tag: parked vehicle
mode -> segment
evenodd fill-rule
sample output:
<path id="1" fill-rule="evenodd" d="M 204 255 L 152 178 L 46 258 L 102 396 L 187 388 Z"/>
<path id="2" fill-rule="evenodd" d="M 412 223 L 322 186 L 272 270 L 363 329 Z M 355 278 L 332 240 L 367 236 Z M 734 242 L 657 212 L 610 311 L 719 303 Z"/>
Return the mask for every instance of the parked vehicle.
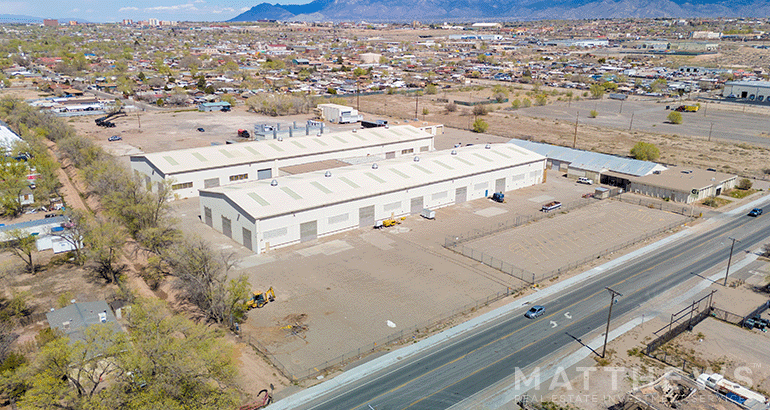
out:
<path id="1" fill-rule="evenodd" d="M 196 129 L 198 130 L 196 131 L 203 132 L 206 130 L 204 128 L 200 127 Z"/>
<path id="2" fill-rule="evenodd" d="M 435 211 L 426 208 L 424 209 L 423 209 L 420 215 L 424 218 L 433 220 L 434 218 L 435 220 Z"/>
<path id="3" fill-rule="evenodd" d="M 676 111 L 681 112 L 696 112 L 698 111 L 700 107 L 696 105 L 682 105 L 678 107 L 677 106 Z"/>
<path id="4" fill-rule="evenodd" d="M 552 201 L 542 206 L 541 211 L 544 212 L 549 212 L 556 209 L 560 208 L 562 205 L 562 203 L 558 201 Z"/>
<path id="5" fill-rule="evenodd" d="M 122 137 L 115 135 L 112 136 L 107 139 L 111 142 L 118 141 L 122 140 Z"/>
<path id="6" fill-rule="evenodd" d="M 496 202 L 501 203 L 505 202 L 505 197 L 504 193 L 500 192 L 495 192 L 491 197 L 491 199 Z"/>
<path id="7" fill-rule="evenodd" d="M 247 130 L 241 129 L 240 128 L 237 132 L 238 137 L 245 138 L 250 138 L 250 134 Z"/>
<path id="8" fill-rule="evenodd" d="M 536 305 L 531 308 L 525 313 L 525 317 L 532 319 L 536 318 L 544 314 L 545 310 L 545 307 L 540 305 Z"/>
<path id="9" fill-rule="evenodd" d="M 584 177 L 580 177 L 577 179 L 577 183 L 581 183 L 585 184 L 592 185 L 593 183 L 592 179 Z"/>

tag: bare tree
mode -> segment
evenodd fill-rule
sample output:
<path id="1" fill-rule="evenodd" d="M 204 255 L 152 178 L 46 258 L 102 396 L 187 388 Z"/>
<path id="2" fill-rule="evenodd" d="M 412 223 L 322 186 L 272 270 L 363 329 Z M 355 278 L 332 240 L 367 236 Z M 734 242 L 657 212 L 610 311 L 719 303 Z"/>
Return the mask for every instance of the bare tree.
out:
<path id="1" fill-rule="evenodd" d="M 36 250 L 36 239 L 27 232 L 19 229 L 15 229 L 7 232 L 7 241 L 2 244 L 3 249 L 12 253 L 24 261 L 28 272 L 34 274 L 36 270 L 33 258 L 33 254 Z"/>

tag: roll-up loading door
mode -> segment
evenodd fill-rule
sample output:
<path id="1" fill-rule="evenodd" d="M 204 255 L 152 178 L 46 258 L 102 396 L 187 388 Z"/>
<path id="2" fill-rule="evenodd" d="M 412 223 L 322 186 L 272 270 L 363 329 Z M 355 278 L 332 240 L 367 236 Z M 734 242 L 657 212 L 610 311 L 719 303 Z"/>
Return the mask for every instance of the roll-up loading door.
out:
<path id="1" fill-rule="evenodd" d="M 249 250 L 253 250 L 252 245 L 252 235 L 251 231 L 245 228 L 242 228 L 243 243 L 244 247 L 248 248 Z"/>
<path id="2" fill-rule="evenodd" d="M 257 173 L 257 179 L 260 180 L 264 179 L 268 179 L 272 177 L 272 169 L 267 169 L 258 170 Z"/>
<path id="3" fill-rule="evenodd" d="M 300 224 L 300 242 L 305 242 L 317 239 L 317 221 L 312 221 Z"/>
<path id="4" fill-rule="evenodd" d="M 505 178 L 499 178 L 501 179 L 497 179 L 495 183 L 495 192 L 505 192 Z"/>
<path id="5" fill-rule="evenodd" d="M 222 231 L 224 235 L 232 239 L 231 220 L 222 216 Z"/>
<path id="6" fill-rule="evenodd" d="M 467 199 L 467 187 L 462 187 L 456 189 L 455 203 L 457 204 L 465 202 Z"/>
<path id="7" fill-rule="evenodd" d="M 424 207 L 423 206 L 423 198 L 422 196 L 420 197 L 413 198 L 411 199 L 410 214 L 413 214 L 411 215 L 419 214 L 421 213 Z"/>
<path id="8" fill-rule="evenodd" d="M 374 226 L 375 218 L 375 212 L 374 205 L 363 207 L 359 208 L 359 227 L 361 228 L 370 227 Z"/>

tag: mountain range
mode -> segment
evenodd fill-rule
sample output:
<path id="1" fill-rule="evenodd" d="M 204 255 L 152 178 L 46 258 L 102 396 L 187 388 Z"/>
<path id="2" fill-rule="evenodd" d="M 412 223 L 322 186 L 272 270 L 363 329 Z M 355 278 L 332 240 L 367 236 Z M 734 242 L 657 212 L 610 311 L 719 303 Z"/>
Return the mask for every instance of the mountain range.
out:
<path id="1" fill-rule="evenodd" d="M 261 3 L 228 21 L 235 22 L 266 20 L 293 21 L 356 21 L 379 22 L 434 22 L 451 21 L 455 22 L 537 20 L 552 19 L 644 18 L 730 17 L 765 17 L 770 15 L 770 2 L 763 0 L 684 0 L 680 1 L 664 0 L 371 0 L 367 1 L 353 0 L 315 0 L 307 4 L 287 5 Z"/>

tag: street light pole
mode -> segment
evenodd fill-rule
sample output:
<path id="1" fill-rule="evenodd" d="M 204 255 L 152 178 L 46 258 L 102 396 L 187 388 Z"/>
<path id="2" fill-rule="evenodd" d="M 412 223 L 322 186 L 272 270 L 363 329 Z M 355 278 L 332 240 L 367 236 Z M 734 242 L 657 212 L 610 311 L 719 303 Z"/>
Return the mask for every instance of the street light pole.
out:
<path id="1" fill-rule="evenodd" d="M 727 286 L 727 281 L 728 279 L 731 260 L 733 253 L 734 245 L 736 241 L 740 242 L 740 241 L 734 238 L 731 237 L 727 238 L 732 240 L 728 262 L 728 264 L 726 270 L 726 275 L 725 277 L 723 286 Z"/>
<path id="2" fill-rule="evenodd" d="M 615 302 L 615 296 L 622 296 L 622 294 L 608 287 L 604 287 L 611 293 L 611 303 L 609 309 L 607 324 L 605 334 L 604 343 L 601 358 L 605 358 L 606 348 L 608 337 L 613 306 Z"/>

